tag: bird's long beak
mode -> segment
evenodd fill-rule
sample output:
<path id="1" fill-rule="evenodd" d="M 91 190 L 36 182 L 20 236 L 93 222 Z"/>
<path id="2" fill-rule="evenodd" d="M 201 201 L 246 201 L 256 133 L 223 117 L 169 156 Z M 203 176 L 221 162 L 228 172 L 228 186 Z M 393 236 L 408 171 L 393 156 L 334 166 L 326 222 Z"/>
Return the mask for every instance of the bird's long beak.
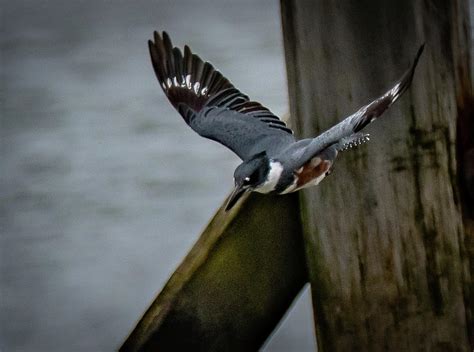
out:
<path id="1" fill-rule="evenodd" d="M 236 185 L 228 199 L 225 207 L 225 211 L 229 211 L 237 202 L 248 189 L 249 188 L 243 188 L 243 186 L 241 185 Z"/>

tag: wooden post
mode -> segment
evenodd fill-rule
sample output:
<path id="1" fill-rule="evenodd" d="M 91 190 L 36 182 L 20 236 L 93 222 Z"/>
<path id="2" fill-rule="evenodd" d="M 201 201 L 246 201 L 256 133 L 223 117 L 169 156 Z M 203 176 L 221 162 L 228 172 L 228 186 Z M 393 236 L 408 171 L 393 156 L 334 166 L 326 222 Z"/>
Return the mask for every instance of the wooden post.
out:
<path id="1" fill-rule="evenodd" d="M 281 197 L 252 194 L 228 213 L 219 210 L 186 258 L 176 271 L 125 342 L 119 351 L 256 351 L 267 339 L 307 280 L 302 237 L 300 228 L 298 198 L 296 194 Z"/>
<path id="2" fill-rule="evenodd" d="M 419 45 L 426 42 L 425 51 L 419 63 L 412 87 L 383 117 L 368 129 L 372 136 L 370 144 L 340 156 L 332 175 L 317 187 L 304 192 L 301 201 L 304 236 L 312 291 L 318 345 L 321 351 L 421 351 L 471 351 L 469 337 L 472 333 L 472 283 L 469 263 L 474 261 L 472 253 L 473 223 L 473 165 L 474 135 L 472 109 L 473 100 L 469 56 L 469 20 L 468 1 L 458 0 L 414 1 L 410 0 L 316 1 L 281 0 L 292 120 L 300 137 L 310 137 L 318 134 L 389 88 L 408 67 Z"/>

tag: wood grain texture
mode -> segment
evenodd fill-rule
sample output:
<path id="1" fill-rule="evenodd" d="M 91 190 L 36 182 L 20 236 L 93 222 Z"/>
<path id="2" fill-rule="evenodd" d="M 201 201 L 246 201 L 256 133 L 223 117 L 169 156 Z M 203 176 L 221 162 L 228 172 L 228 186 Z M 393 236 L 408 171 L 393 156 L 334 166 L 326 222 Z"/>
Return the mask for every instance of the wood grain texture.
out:
<path id="1" fill-rule="evenodd" d="M 366 0 L 354 2 L 281 0 L 291 113 L 294 127 L 300 138 L 314 136 L 331 126 L 389 88 L 409 66 L 420 44 L 426 42 L 425 52 L 421 58 L 410 90 L 378 121 L 366 129 L 372 136 L 370 143 L 340 156 L 331 175 L 316 188 L 305 190 L 302 197 L 303 228 L 311 280 L 318 344 L 321 351 L 363 350 L 368 351 L 470 351 L 469 337 L 472 333 L 472 229 L 469 225 L 472 201 L 466 193 L 472 180 L 463 176 L 473 159 L 464 160 L 466 152 L 459 144 L 459 134 L 465 135 L 466 144 L 472 146 L 472 132 L 457 130 L 459 122 L 472 127 L 472 83 L 469 71 L 469 46 L 467 1 L 383 1 Z"/>

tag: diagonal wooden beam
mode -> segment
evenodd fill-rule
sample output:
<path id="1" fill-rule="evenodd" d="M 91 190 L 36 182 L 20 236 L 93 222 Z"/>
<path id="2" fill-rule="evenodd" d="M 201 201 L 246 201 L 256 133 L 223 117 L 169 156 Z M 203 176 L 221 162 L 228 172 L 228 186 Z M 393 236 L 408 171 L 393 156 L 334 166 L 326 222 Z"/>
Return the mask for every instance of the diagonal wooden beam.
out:
<path id="1" fill-rule="evenodd" d="M 286 196 L 265 196 L 251 194 L 227 214 L 220 208 L 199 239 L 121 347 L 120 351 L 158 351 L 199 350 L 208 351 L 257 350 L 267 339 L 307 280 L 299 215 L 298 196 L 294 194 Z"/>

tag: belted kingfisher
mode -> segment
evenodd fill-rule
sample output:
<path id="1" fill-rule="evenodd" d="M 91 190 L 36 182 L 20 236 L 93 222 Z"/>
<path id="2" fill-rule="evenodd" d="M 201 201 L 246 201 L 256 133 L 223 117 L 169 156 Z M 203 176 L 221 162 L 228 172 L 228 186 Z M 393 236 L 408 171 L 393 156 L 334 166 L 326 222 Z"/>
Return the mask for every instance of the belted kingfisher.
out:
<path id="1" fill-rule="evenodd" d="M 252 191 L 267 193 L 285 194 L 318 184 L 329 174 L 339 152 L 369 140 L 369 135 L 359 131 L 380 116 L 405 92 L 411 83 L 418 60 L 425 45 L 420 46 L 412 66 L 393 87 L 384 94 L 315 138 L 296 140 L 291 129 L 268 109 L 241 92 L 226 78 L 209 63 L 202 60 L 186 45 L 183 54 L 179 48 L 173 46 L 169 36 L 165 31 L 161 35 L 154 31 L 154 41 L 148 40 L 151 59 L 155 73 L 162 88 L 169 100 L 182 116 L 187 124 L 200 135 L 223 144 L 240 157 L 243 161 L 234 172 L 235 187 L 226 204 L 226 210 L 230 209 L 245 192 Z"/>

